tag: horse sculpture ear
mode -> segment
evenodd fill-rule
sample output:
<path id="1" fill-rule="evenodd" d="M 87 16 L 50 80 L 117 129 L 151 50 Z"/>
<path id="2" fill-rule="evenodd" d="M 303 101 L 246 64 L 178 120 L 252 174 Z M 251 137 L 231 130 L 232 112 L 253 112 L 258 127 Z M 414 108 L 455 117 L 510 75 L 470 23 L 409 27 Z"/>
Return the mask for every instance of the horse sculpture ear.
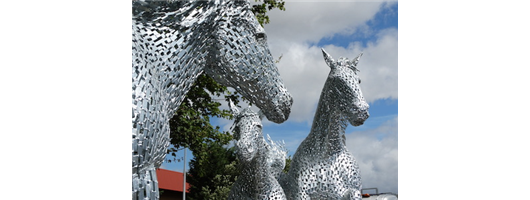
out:
<path id="1" fill-rule="evenodd" d="M 335 66 L 333 65 L 334 61 L 333 59 L 323 48 L 321 49 L 324 57 L 324 59 L 327 65 L 331 68 L 332 68 Z"/>
<path id="2" fill-rule="evenodd" d="M 363 54 L 362 51 L 353 61 L 353 65 L 356 66 L 357 66 L 358 62 L 359 62 L 360 58 Z"/>
<path id="3" fill-rule="evenodd" d="M 230 99 L 229 100 L 229 106 L 231 111 L 234 116 L 237 116 L 238 115 L 240 111 L 238 109 Z"/>

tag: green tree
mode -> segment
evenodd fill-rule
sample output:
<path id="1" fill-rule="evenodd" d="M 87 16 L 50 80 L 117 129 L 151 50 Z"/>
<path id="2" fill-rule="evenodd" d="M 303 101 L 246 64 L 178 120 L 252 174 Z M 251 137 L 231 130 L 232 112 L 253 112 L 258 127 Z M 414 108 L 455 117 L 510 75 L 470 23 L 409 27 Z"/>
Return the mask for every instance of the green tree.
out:
<path id="1" fill-rule="evenodd" d="M 268 14 L 267 16 L 267 11 L 272 9 L 277 8 L 280 10 L 285 11 L 285 2 L 282 0 L 262 0 L 264 1 L 258 0 L 254 0 L 257 2 L 262 2 L 261 4 L 253 5 L 252 10 L 251 8 L 252 11 L 255 15 L 259 23 L 262 25 L 270 23 L 270 20 Z"/>
<path id="2" fill-rule="evenodd" d="M 225 95 L 225 100 L 231 99 L 233 102 L 238 103 L 241 97 L 237 92 L 231 93 L 228 88 L 217 83 L 210 77 L 205 74 L 201 74 L 188 93 L 174 116 L 170 120 L 170 134 L 172 147 L 168 149 L 168 153 L 175 157 L 177 151 L 183 148 L 188 148 L 193 152 L 201 150 L 202 146 L 205 142 L 216 142 L 222 145 L 226 145 L 233 139 L 229 132 L 225 131 L 221 131 L 219 126 L 213 126 L 210 122 L 210 117 L 217 117 L 221 118 L 232 119 L 232 115 L 229 110 L 220 110 L 221 103 L 211 96 L 221 98 L 221 95 Z"/>
<path id="3" fill-rule="evenodd" d="M 194 199 L 200 200 L 205 199 L 226 199 L 233 184 L 236 180 L 239 173 L 237 169 L 238 160 L 237 161 L 234 147 L 226 148 L 217 142 L 208 142 L 202 144 L 201 151 L 193 152 L 194 158 L 190 162 L 190 169 L 187 178 L 189 184 L 191 185 L 188 197 L 193 200 Z"/>
<path id="4" fill-rule="evenodd" d="M 292 160 L 291 156 L 290 156 L 286 158 L 286 162 L 285 166 L 283 170 L 284 173 L 288 173 L 288 171 L 289 171 Z"/>

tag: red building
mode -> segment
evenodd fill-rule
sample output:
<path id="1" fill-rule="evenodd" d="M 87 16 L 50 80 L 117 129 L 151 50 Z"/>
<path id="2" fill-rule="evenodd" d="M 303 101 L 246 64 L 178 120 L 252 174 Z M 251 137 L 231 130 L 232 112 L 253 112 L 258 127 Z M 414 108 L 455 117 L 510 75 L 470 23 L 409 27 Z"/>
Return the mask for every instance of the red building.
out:
<path id="1" fill-rule="evenodd" d="M 160 200 L 183 200 L 183 173 L 164 169 L 157 169 L 156 171 L 158 182 L 159 189 L 161 189 Z M 188 183 L 186 183 L 186 193 L 189 193 L 189 187 L 190 187 Z"/>

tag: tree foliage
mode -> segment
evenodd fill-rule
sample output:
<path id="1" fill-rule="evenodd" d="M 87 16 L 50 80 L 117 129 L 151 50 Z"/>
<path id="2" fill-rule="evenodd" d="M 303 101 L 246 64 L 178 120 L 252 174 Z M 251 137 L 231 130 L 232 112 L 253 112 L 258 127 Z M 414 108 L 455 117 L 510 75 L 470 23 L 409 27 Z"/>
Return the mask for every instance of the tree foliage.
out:
<path id="1" fill-rule="evenodd" d="M 168 153 L 171 153 L 174 157 L 176 151 L 183 147 L 188 148 L 193 152 L 201 149 L 204 142 L 217 142 L 224 145 L 233 139 L 231 135 L 226 131 L 221 131 L 219 126 L 213 126 L 210 122 L 210 117 L 217 117 L 221 118 L 232 119 L 232 115 L 229 110 L 220 109 L 221 103 L 212 98 L 211 96 L 221 98 L 222 94 L 225 98 L 219 100 L 231 100 L 235 103 L 238 103 L 241 96 L 235 92 L 231 93 L 228 88 L 217 83 L 210 77 L 205 74 L 201 74 L 188 93 L 174 116 L 170 120 L 170 134 L 172 147 L 168 149 Z"/>
<path id="2" fill-rule="evenodd" d="M 240 170 L 237 170 L 237 166 L 238 162 L 236 158 L 234 147 L 226 148 L 218 142 L 211 142 L 209 143 L 204 143 L 202 147 L 201 151 L 193 152 L 195 158 L 190 161 L 190 169 L 187 178 L 188 182 L 191 186 L 190 189 L 189 198 L 193 200 L 194 199 L 200 200 L 205 199 L 226 199 L 233 184 L 236 180 Z"/>
<path id="3" fill-rule="evenodd" d="M 270 20 L 268 14 L 267 16 L 267 11 L 269 11 L 275 8 L 277 8 L 280 10 L 285 11 L 285 2 L 282 0 L 263 0 L 263 2 L 260 0 L 254 0 L 257 2 L 262 2 L 261 4 L 253 5 L 252 10 L 251 8 L 252 11 L 255 15 L 259 23 L 262 25 L 270 23 Z"/>

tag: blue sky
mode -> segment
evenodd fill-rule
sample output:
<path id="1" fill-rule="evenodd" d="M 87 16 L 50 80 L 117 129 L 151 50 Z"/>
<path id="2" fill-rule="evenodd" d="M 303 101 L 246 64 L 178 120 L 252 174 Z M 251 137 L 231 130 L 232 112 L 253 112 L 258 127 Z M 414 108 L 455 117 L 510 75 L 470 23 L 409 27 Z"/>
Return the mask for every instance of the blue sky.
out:
<path id="1" fill-rule="evenodd" d="M 292 113 L 288 121 L 281 124 L 277 124 L 264 120 L 263 135 L 269 134 L 274 141 L 285 141 L 290 156 L 294 154 L 299 144 L 309 133 L 319 96 L 329 69 L 323 60 L 320 48 L 324 48 L 336 59 L 343 57 L 353 58 L 361 52 L 365 53 L 359 63 L 362 91 L 370 106 L 370 116 L 362 126 L 354 127 L 350 125 L 346 128 L 347 145 L 350 151 L 359 162 L 364 187 L 378 187 L 380 192 L 391 192 L 398 193 L 397 180 L 397 125 L 398 109 L 397 86 L 397 51 L 398 7 L 397 2 L 353 3 L 335 2 L 330 3 L 314 2 L 286 2 L 286 12 L 270 11 L 271 23 L 265 26 L 268 36 L 271 52 L 275 58 L 283 55 L 278 67 L 288 90 L 293 94 L 294 101 Z M 183 163 L 163 163 L 164 168 L 182 172 Z M 227 130 L 231 125 L 231 120 L 215 119 L 211 122 Z M 314 23 L 301 23 L 301 18 Z M 188 150 L 187 161 L 192 157 Z M 326 23 L 326 29 L 318 28 Z M 360 140 L 364 144 L 357 145 Z"/>

